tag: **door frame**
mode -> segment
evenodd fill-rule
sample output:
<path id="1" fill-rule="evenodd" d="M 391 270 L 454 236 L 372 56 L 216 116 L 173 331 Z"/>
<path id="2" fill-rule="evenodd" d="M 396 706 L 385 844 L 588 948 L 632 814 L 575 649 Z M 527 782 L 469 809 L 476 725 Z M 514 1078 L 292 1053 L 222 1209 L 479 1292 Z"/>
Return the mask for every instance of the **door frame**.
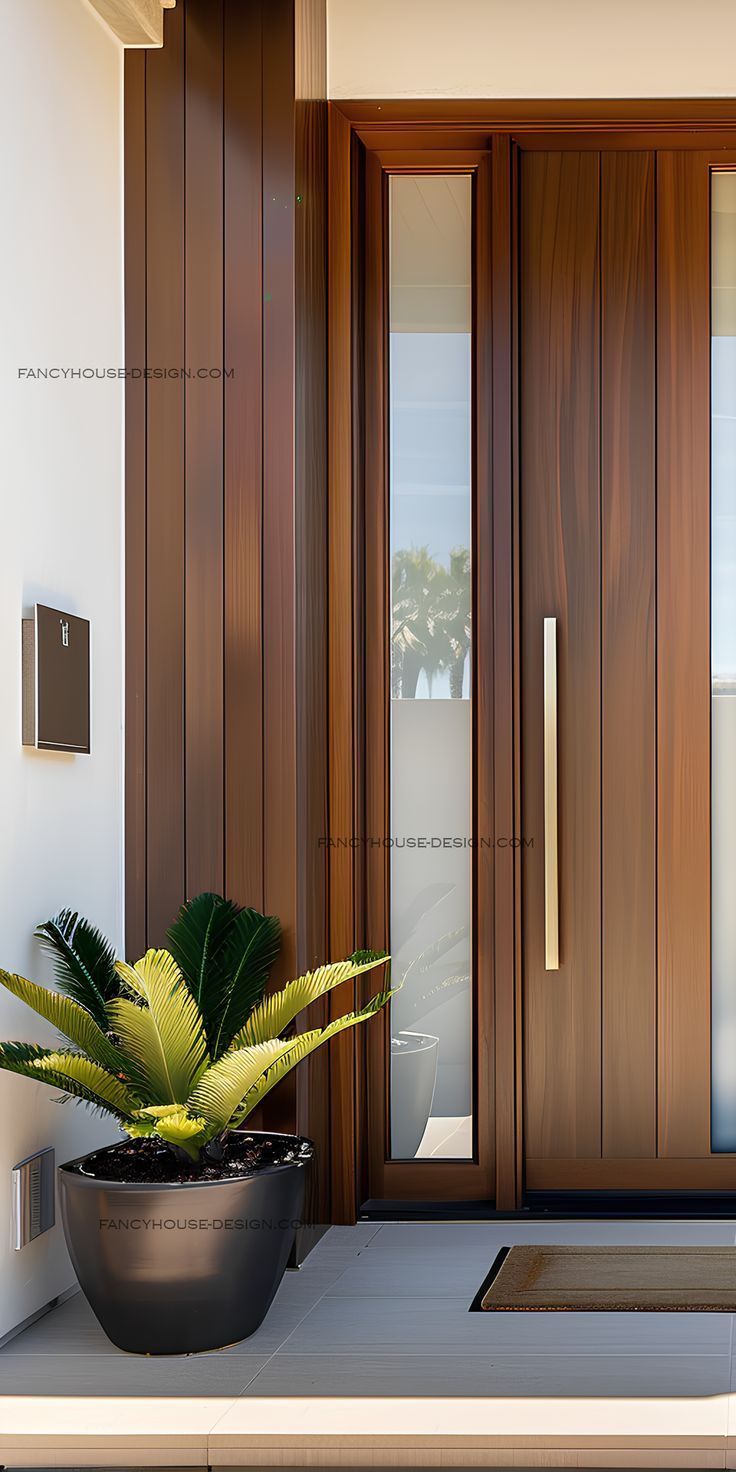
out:
<path id="1" fill-rule="evenodd" d="M 475 799 L 492 833 L 521 833 L 519 588 L 517 170 L 523 149 L 696 149 L 707 167 L 736 164 L 736 100 L 508 101 L 447 99 L 426 101 L 343 101 L 329 103 L 328 165 L 328 471 L 329 931 L 332 954 L 345 954 L 352 945 L 375 944 L 377 930 L 386 931 L 388 864 L 337 840 L 371 831 L 371 820 L 385 821 L 377 795 L 385 785 L 386 742 L 366 746 L 378 729 L 365 693 L 380 681 L 382 653 L 365 659 L 364 604 L 383 608 L 383 590 L 366 584 L 368 538 L 382 537 L 385 497 L 366 499 L 366 486 L 385 485 L 383 416 L 385 389 L 382 344 L 375 339 L 381 294 L 382 178 L 387 172 L 468 171 L 476 173 L 476 220 L 485 219 L 490 272 L 476 272 L 477 290 L 494 325 L 487 342 L 477 342 L 475 452 L 476 546 L 485 547 L 492 578 L 475 584 L 477 639 L 489 655 L 475 704 L 490 715 L 482 724 L 487 748 L 474 752 Z M 476 876 L 476 988 L 479 962 L 490 979 L 489 1017 L 477 1013 L 489 1051 L 485 1084 L 493 1134 L 478 1165 L 382 1162 L 378 1157 L 386 1124 L 368 1120 L 368 1080 L 383 1098 L 386 1076 L 383 1033 L 376 1028 L 372 1041 L 352 1029 L 334 1043 L 332 1168 L 333 1198 L 349 1221 L 379 1180 L 385 1199 L 493 1199 L 497 1212 L 520 1208 L 525 1190 L 522 1117 L 521 858 L 517 848 Z M 634 1161 L 625 1186 L 620 1169 L 610 1169 L 611 1190 L 728 1190 L 734 1184 L 734 1156 L 662 1161 Z M 368 384 L 365 363 L 375 365 L 376 380 Z M 564 1189 L 580 1189 L 572 1170 Z M 353 999 L 341 997 L 334 1005 L 345 1009 Z"/>

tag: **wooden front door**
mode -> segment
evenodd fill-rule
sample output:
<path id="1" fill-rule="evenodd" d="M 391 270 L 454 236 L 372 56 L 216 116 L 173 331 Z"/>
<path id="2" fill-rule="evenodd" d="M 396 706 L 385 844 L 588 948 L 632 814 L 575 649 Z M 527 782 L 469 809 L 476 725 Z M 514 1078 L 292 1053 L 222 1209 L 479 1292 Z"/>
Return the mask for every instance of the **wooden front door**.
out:
<path id="1" fill-rule="evenodd" d="M 736 1191 L 736 537 L 736 114 L 731 104 L 673 110 L 672 104 L 446 105 L 333 104 L 331 124 L 332 214 L 343 246 L 331 255 L 331 698 L 340 715 L 331 766 L 330 916 L 335 935 L 354 904 L 354 940 L 390 948 L 402 975 L 401 928 L 391 918 L 396 877 L 380 839 L 396 820 L 395 791 L 432 795 L 451 796 L 446 761 L 436 782 L 412 759 L 409 784 L 394 758 L 392 724 L 420 717 L 392 662 L 394 551 L 433 542 L 435 510 L 445 495 L 470 508 L 471 676 L 441 708 L 415 685 L 436 725 L 468 700 L 467 818 L 475 845 L 466 889 L 468 956 L 448 980 L 467 980 L 467 1129 L 462 1152 L 400 1151 L 392 1137 L 392 1022 L 365 1032 L 366 1054 L 344 1068 L 345 1140 L 356 1147 L 350 1188 L 364 1199 L 491 1202 L 506 1211 L 547 1193 Z M 460 328 L 469 342 L 467 391 L 445 394 L 461 412 L 468 473 L 448 469 L 436 446 L 447 409 L 437 388 L 458 344 L 431 338 Z M 435 350 L 440 366 L 418 407 L 397 377 L 420 311 L 422 386 Z M 421 454 L 408 456 L 401 414 L 422 427 Z M 462 277 L 450 263 L 460 218 L 467 220 Z M 408 247 L 392 224 L 397 207 L 416 228 Z M 338 838 L 352 826 L 369 841 L 341 852 Z M 445 219 L 442 249 L 427 253 L 425 235 Z M 403 494 L 416 512 L 410 534 L 399 516 Z M 404 1032 L 438 1032 L 425 1015 Z M 444 280 L 442 315 L 427 304 Z M 421 1002 L 446 995 L 424 987 Z"/>
<path id="2" fill-rule="evenodd" d="M 522 150 L 519 160 L 519 404 L 521 652 L 521 799 L 524 848 L 522 887 L 523 1131 L 527 1191 L 695 1189 L 736 1184 L 733 1161 L 711 1155 L 710 770 L 710 156 L 694 150 L 635 150 L 587 147 L 572 151 Z M 559 965 L 549 941 L 559 921 Z"/>

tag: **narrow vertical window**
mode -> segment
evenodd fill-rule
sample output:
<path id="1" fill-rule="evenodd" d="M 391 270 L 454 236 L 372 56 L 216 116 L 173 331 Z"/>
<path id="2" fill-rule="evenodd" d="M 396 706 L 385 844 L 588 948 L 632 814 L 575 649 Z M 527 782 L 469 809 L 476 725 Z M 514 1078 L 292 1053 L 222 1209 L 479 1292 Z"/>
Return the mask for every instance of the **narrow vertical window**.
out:
<path id="1" fill-rule="evenodd" d="M 711 764 L 712 883 L 712 1146 L 715 1151 L 736 1151 L 736 172 L 712 173 L 712 313 L 711 600 L 712 759 Z"/>
<path id="2" fill-rule="evenodd" d="M 472 189 L 469 175 L 399 176 L 390 178 L 389 211 L 390 263 L 390 457 L 389 502 L 391 577 L 390 662 L 390 783 L 391 805 L 390 922 L 394 980 L 404 983 L 392 1003 L 391 1032 L 390 1118 L 392 1158 L 469 1158 L 473 1153 L 472 998 L 472 281 Z"/>

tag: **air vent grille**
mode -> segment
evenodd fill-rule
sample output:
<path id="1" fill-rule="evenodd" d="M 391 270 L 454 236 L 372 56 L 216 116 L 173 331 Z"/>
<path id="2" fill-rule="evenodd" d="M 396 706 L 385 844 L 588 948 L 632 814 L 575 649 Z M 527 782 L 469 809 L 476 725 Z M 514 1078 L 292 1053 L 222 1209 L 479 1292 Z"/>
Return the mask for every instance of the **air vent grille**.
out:
<path id="1" fill-rule="evenodd" d="M 29 1157 L 15 1166 L 13 1170 L 14 1241 L 15 1249 L 19 1250 L 53 1226 L 55 1219 L 54 1166 L 54 1148 L 48 1148 Z"/>

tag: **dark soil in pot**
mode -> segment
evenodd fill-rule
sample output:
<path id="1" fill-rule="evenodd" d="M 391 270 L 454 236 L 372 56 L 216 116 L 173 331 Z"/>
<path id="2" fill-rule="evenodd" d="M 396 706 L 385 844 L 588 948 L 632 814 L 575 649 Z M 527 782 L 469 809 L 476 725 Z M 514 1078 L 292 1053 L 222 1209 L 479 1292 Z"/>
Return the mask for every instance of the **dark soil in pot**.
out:
<path id="1" fill-rule="evenodd" d="M 231 1132 L 225 1137 L 219 1158 L 208 1158 L 200 1164 L 189 1160 L 183 1153 L 176 1154 L 154 1139 L 127 1140 L 118 1145 L 91 1154 L 67 1168 L 85 1177 L 100 1181 L 139 1184 L 178 1184 L 225 1180 L 247 1177 L 269 1167 L 290 1164 L 299 1158 L 301 1142 L 297 1137 L 239 1132 Z"/>
<path id="2" fill-rule="evenodd" d="M 227 1140 L 222 1160 L 210 1162 L 202 1169 L 174 1157 L 151 1140 L 125 1142 L 64 1165 L 60 1170 L 61 1213 L 69 1252 L 82 1289 L 108 1337 L 121 1349 L 142 1354 L 187 1354 L 221 1348 L 250 1337 L 263 1321 L 283 1276 L 303 1210 L 306 1167 L 313 1156 L 313 1146 L 299 1136 L 235 1131 Z"/>

